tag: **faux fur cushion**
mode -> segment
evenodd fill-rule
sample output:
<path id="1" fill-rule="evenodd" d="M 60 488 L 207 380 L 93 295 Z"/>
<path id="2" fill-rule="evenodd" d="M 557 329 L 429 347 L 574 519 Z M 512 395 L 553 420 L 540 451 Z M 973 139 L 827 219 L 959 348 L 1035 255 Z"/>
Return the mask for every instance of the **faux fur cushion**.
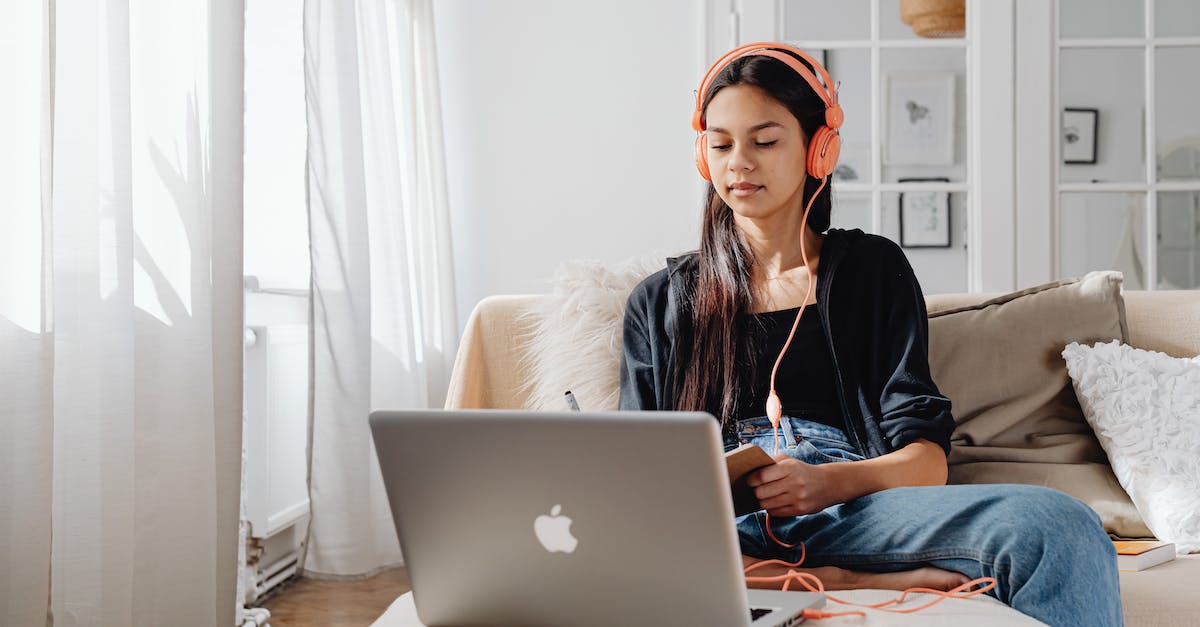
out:
<path id="1" fill-rule="evenodd" d="M 1179 553 L 1200 551 L 1200 423 L 1200 357 L 1178 358 L 1112 341 L 1086 346 L 1072 342 L 1062 352 L 1076 392 L 1087 420 L 1094 430 L 1121 485 L 1128 493 L 1150 529 L 1159 539 L 1174 542 Z"/>
<path id="2" fill-rule="evenodd" d="M 536 410 L 562 411 L 565 407 L 564 392 L 571 390 L 583 411 L 602 411 L 617 410 L 619 402 L 619 366 L 622 350 L 623 317 L 628 296 L 634 287 L 649 275 L 666 267 L 663 257 L 633 259 L 611 269 L 597 261 L 579 260 L 565 262 L 556 269 L 552 293 L 522 315 L 537 319 L 527 326 L 537 332 L 516 339 L 524 344 L 529 385 L 529 407 Z"/>

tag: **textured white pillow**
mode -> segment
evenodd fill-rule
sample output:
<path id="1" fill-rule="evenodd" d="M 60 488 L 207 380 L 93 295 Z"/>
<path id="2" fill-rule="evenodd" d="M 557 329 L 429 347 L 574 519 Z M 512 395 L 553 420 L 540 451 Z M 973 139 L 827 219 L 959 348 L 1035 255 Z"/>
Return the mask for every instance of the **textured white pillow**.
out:
<path id="1" fill-rule="evenodd" d="M 1089 346 L 1071 343 L 1062 352 L 1080 404 L 1108 457 L 1118 481 L 1128 493 L 1150 529 L 1159 539 L 1174 542 L 1179 553 L 1200 551 L 1200 357 L 1187 359 L 1135 348 L 1115 341 Z"/>

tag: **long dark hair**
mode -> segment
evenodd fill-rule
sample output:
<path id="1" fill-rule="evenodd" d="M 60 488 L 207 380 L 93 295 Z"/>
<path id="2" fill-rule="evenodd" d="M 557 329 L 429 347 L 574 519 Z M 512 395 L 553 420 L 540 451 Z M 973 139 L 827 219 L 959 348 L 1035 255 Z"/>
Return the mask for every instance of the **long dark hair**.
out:
<path id="1" fill-rule="evenodd" d="M 697 272 L 689 287 L 691 298 L 685 300 L 685 311 L 690 308 L 693 333 L 692 345 L 683 349 L 677 362 L 675 407 L 680 410 L 708 412 L 718 417 L 727 428 L 739 417 L 734 415 L 742 392 L 738 384 L 739 344 L 744 331 L 738 315 L 748 309 L 752 301 L 751 270 L 755 263 L 754 256 L 741 231 L 736 226 L 732 209 L 724 202 L 710 182 L 707 191 Z M 825 104 L 806 81 L 782 61 L 764 56 L 747 56 L 733 61 L 717 75 L 704 97 L 702 109 L 705 113 L 713 97 L 723 88 L 734 85 L 751 85 L 759 88 L 786 107 L 799 122 L 807 141 L 824 122 Z M 831 215 L 831 189 L 827 184 L 813 202 L 807 223 L 818 234 L 829 229 Z M 821 183 L 809 175 L 805 183 L 803 202 L 807 203 Z M 800 59 L 810 70 L 812 65 Z"/>

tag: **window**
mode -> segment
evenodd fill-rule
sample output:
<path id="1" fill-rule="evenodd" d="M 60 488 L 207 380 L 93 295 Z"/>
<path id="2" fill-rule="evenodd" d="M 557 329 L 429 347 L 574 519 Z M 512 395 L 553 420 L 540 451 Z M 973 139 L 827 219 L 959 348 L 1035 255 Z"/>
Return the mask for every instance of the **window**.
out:
<path id="1" fill-rule="evenodd" d="M 1200 287 L 1200 119 L 1195 114 L 1200 95 L 1194 75 L 1200 64 L 1200 4 L 1179 0 L 1059 0 L 1056 4 L 1053 52 L 1057 78 L 1052 103 L 1055 127 L 1055 188 L 1056 276 L 1074 276 L 1090 270 L 1112 268 L 1123 272 L 1127 289 L 1192 289 Z"/>
<path id="2" fill-rule="evenodd" d="M 277 0 L 249 0 L 246 4 L 245 64 L 244 169 L 245 274 L 257 277 L 261 288 L 306 291 L 309 284 L 309 262 L 305 167 L 307 132 L 303 61 L 302 4 Z"/>

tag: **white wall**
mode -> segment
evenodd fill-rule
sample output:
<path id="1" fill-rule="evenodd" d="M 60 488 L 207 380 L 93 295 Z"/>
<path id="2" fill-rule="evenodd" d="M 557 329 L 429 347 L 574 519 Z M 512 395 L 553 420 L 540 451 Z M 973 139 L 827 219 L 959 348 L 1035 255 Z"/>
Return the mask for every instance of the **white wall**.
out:
<path id="1" fill-rule="evenodd" d="M 440 0 L 434 3 L 460 327 L 475 304 L 489 294 L 546 292 L 555 267 L 564 260 L 587 257 L 609 263 L 654 253 L 668 255 L 697 247 L 703 188 L 692 161 L 694 134 L 689 125 L 694 91 L 706 66 L 703 46 L 704 0 L 616 0 L 601 2 Z"/>

